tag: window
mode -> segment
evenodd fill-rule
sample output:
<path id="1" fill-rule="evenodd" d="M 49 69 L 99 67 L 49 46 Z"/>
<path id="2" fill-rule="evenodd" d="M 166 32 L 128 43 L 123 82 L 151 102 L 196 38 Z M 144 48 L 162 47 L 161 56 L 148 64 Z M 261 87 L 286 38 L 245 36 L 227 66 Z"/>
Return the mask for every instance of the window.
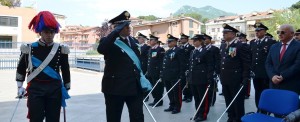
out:
<path id="1" fill-rule="evenodd" d="M 2 16 L 0 16 L 0 26 L 5 26 L 18 27 L 18 18 L 16 17 Z"/>
<path id="2" fill-rule="evenodd" d="M 194 31 L 189 31 L 189 36 L 192 37 L 193 37 L 194 33 Z"/>
<path id="3" fill-rule="evenodd" d="M 189 20 L 189 27 L 192 28 L 193 28 L 193 20 Z"/>
<path id="4" fill-rule="evenodd" d="M 220 32 L 220 28 L 217 28 L 217 32 Z"/>
<path id="5" fill-rule="evenodd" d="M 213 38 L 213 40 L 217 40 L 217 35 L 214 35 Z"/>
<path id="6" fill-rule="evenodd" d="M 12 43 L 13 45 L 12 38 L 11 36 L 10 36 L 0 36 L 0 49 L 3 48 L 12 48 Z"/>
<path id="7" fill-rule="evenodd" d="M 215 28 L 212 28 L 212 32 L 215 32 Z"/>

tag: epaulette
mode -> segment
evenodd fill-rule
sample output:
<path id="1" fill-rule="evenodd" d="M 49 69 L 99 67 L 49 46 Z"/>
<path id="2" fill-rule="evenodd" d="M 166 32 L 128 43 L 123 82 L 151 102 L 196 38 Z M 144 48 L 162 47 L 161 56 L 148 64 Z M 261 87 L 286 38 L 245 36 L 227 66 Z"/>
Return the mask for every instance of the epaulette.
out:
<path id="1" fill-rule="evenodd" d="M 61 53 L 64 54 L 69 54 L 70 52 L 70 50 L 68 46 L 66 45 L 61 44 L 60 47 L 61 45 Z"/>
<path id="2" fill-rule="evenodd" d="M 22 44 L 20 48 L 20 51 L 25 54 L 29 54 L 30 50 L 30 48 L 29 44 Z"/>

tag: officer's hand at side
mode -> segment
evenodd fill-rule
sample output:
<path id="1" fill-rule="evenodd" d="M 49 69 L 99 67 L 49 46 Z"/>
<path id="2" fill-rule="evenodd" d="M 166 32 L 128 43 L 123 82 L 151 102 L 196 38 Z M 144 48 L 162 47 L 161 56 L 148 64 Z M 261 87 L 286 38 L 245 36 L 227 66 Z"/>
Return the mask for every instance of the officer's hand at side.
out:
<path id="1" fill-rule="evenodd" d="M 247 79 L 243 79 L 242 84 L 242 85 L 246 86 L 244 85 L 248 84 L 249 80 Z"/>
<path id="2" fill-rule="evenodd" d="M 25 93 L 26 92 L 24 87 L 19 87 L 18 90 L 17 94 L 17 98 L 21 98 L 24 97 Z"/>
<path id="3" fill-rule="evenodd" d="M 114 31 L 118 33 L 120 33 L 124 27 L 128 26 L 130 23 L 131 22 L 125 22 L 121 23 L 115 26 Z"/>
<path id="4" fill-rule="evenodd" d="M 66 89 L 66 90 L 70 90 L 70 83 L 65 83 L 64 86 Z"/>

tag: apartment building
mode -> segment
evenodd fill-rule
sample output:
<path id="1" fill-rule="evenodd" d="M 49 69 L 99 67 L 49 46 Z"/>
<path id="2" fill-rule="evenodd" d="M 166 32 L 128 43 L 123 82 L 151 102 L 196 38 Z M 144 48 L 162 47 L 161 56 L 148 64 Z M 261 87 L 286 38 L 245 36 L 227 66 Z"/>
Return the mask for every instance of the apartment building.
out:
<path id="1" fill-rule="evenodd" d="M 206 23 L 205 22 L 206 29 L 206 33 L 212 37 L 216 44 L 220 44 L 221 39 L 223 38 L 223 34 L 222 33 L 223 29 L 222 25 L 225 23 L 229 24 L 230 26 L 234 27 L 241 32 L 247 34 L 247 39 L 250 40 L 254 39 L 255 38 L 255 34 L 254 27 L 253 25 L 257 22 L 258 22 L 272 18 L 272 14 L 273 14 L 275 10 L 270 9 L 270 10 L 262 12 L 253 12 L 248 14 L 232 16 L 221 16 L 218 18 L 210 20 Z"/>
<path id="2" fill-rule="evenodd" d="M 140 32 L 146 35 L 152 34 L 161 38 L 158 39 L 164 43 L 165 43 L 167 39 L 167 34 L 171 34 L 176 37 L 179 37 L 180 33 L 184 33 L 192 37 L 195 34 L 199 34 L 201 31 L 201 25 L 204 25 L 201 22 L 190 17 L 186 17 L 182 16 L 183 17 L 178 17 L 174 18 L 172 17 L 161 19 L 154 21 L 135 21 L 133 25 L 132 23 L 133 28 L 132 33 L 135 37 L 138 32 Z"/>
<path id="3" fill-rule="evenodd" d="M 31 42 L 36 41 L 39 37 L 40 36 L 33 31 L 28 29 L 28 25 L 33 17 L 39 12 L 35 9 L 31 8 L 18 7 L 14 7 L 0 6 L 0 48 L 5 48 L 9 49 L 14 48 L 18 48 L 22 42 Z M 65 20 L 66 16 L 54 13 L 53 13 L 55 17 L 60 24 L 62 29 L 64 28 L 66 24 Z M 60 35 L 56 34 L 55 38 L 54 36 L 54 41 L 56 42 L 60 42 Z"/>
<path id="4" fill-rule="evenodd" d="M 97 29 L 98 31 L 100 27 L 95 26 L 95 27 L 74 26 L 66 26 L 64 30 L 63 28 L 60 33 L 60 39 L 62 43 L 69 45 L 70 48 L 73 49 L 85 50 L 92 49 L 92 45 L 96 43 L 99 39 L 99 35 L 97 33 Z"/>

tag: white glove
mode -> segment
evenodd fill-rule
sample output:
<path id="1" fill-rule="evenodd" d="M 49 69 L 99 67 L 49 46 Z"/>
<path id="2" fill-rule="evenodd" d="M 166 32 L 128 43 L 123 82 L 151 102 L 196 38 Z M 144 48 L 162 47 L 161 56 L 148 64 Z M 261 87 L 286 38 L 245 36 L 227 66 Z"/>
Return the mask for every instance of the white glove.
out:
<path id="1" fill-rule="evenodd" d="M 20 87 L 19 89 L 18 87 L 18 91 L 17 95 L 19 95 L 16 97 L 21 98 L 25 95 L 25 91 L 26 92 L 24 87 Z"/>
<path id="2" fill-rule="evenodd" d="M 17 81 L 18 90 L 17 95 L 18 98 L 22 98 L 25 94 L 25 88 L 23 86 L 23 82 Z"/>

